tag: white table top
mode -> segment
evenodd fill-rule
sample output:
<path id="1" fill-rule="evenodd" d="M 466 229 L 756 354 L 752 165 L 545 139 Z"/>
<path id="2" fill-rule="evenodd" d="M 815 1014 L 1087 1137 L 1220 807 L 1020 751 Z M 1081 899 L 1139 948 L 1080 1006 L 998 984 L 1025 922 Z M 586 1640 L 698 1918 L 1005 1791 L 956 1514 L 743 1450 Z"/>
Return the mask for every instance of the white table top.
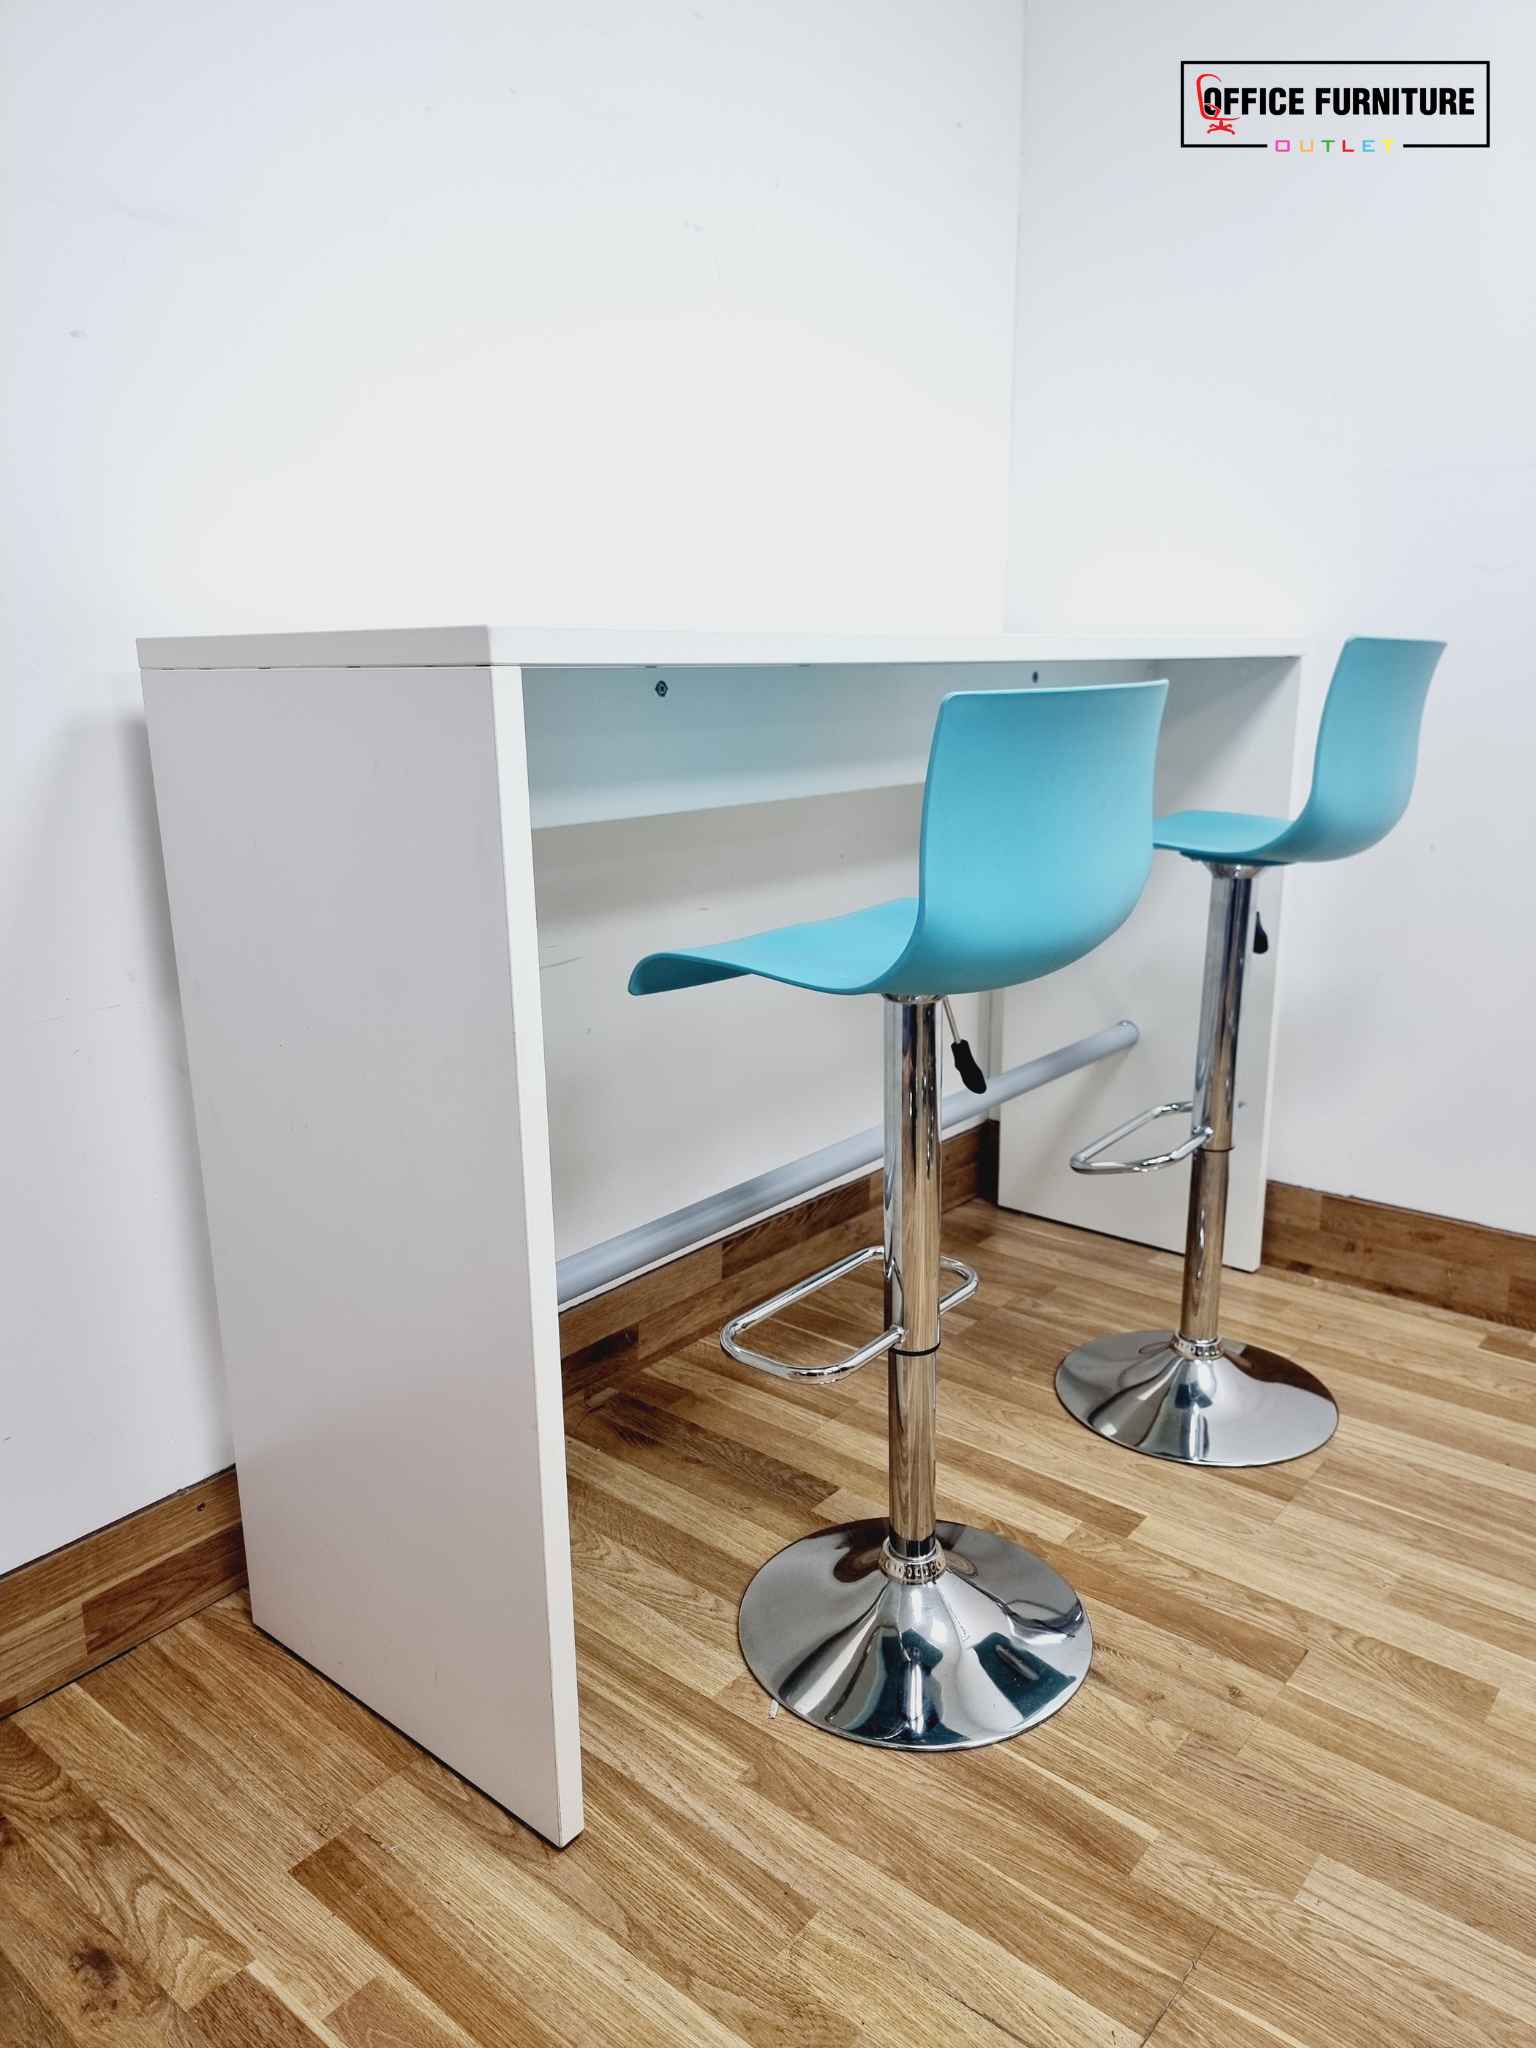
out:
<path id="1" fill-rule="evenodd" d="M 974 664 L 1131 659 L 1192 660 L 1296 656 L 1304 650 L 1305 635 L 1197 634 L 1160 627 L 1100 634 L 1033 633 L 1026 629 L 982 634 L 721 633 L 667 628 L 551 628 L 483 625 L 141 638 L 137 644 L 142 669 L 366 667 L 503 665 L 529 668 L 786 666 L 888 664 Z"/>

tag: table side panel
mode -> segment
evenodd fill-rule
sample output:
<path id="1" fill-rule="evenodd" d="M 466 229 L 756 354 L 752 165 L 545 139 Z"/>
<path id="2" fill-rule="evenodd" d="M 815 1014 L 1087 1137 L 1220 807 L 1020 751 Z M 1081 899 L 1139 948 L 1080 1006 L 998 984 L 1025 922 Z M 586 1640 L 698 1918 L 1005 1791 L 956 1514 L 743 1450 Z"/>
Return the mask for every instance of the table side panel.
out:
<path id="1" fill-rule="evenodd" d="M 477 667 L 146 672 L 144 680 L 257 1621 L 557 1843 L 582 1825 L 538 981 L 517 672 Z"/>

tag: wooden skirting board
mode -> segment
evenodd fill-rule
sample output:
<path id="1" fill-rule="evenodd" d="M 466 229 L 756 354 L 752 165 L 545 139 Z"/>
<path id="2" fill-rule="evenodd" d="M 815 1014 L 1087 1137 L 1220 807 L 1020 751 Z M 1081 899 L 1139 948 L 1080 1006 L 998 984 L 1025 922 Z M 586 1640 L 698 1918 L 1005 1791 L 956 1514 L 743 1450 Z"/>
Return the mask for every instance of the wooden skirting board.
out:
<path id="1" fill-rule="evenodd" d="M 1271 1181 L 1268 1186 L 1262 1257 L 1264 1264 L 1366 1287 L 1379 1292 L 1477 1316 L 1525 1331 L 1536 1330 L 1536 1238 L 1464 1221 Z"/>
<path id="2" fill-rule="evenodd" d="M 246 1578 L 238 1488 L 231 1468 L 0 1577 L 0 1718 L 104 1663 L 242 1586 Z"/>

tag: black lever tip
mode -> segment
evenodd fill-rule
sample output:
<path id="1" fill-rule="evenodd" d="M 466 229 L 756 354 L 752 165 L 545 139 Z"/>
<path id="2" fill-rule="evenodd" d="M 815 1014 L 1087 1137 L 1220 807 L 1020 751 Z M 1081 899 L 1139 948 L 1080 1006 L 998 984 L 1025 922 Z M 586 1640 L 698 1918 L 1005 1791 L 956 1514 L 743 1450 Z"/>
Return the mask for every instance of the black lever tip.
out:
<path id="1" fill-rule="evenodd" d="M 967 1089 L 977 1094 L 985 1092 L 987 1085 L 986 1079 L 967 1042 L 962 1039 L 952 1040 L 951 1051 L 958 1074 Z"/>

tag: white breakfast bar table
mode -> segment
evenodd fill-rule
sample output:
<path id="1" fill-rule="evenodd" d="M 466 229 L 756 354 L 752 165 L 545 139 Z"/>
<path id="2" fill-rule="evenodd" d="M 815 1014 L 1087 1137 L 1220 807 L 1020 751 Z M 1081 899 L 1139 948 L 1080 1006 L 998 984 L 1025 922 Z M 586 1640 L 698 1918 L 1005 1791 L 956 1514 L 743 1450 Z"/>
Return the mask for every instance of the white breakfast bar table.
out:
<path id="1" fill-rule="evenodd" d="M 762 982 L 721 983 L 709 1001 L 632 1003 L 623 984 L 637 956 L 910 893 L 923 767 L 936 707 L 945 691 L 1169 677 L 1158 806 L 1288 810 L 1319 665 L 1305 640 L 1145 634 L 837 637 L 472 627 L 150 639 L 139 642 L 256 1621 L 558 1845 L 583 1825 L 557 1309 L 869 1164 L 879 1110 L 878 1005 L 826 1005 Z M 1183 1175 L 1082 1182 L 1065 1167 L 1073 1148 L 1150 1102 L 1187 1093 L 1204 925 L 1202 874 L 1161 856 L 1140 909 L 1087 961 L 1028 990 L 962 1005 L 962 1029 L 1017 1086 L 1002 1115 L 998 1195 L 1004 1204 L 1167 1247 L 1183 1244 Z M 1250 1269 L 1259 1257 L 1277 945 L 1249 973 L 1227 1256 Z M 1278 876 L 1260 906 L 1279 937 Z"/>

